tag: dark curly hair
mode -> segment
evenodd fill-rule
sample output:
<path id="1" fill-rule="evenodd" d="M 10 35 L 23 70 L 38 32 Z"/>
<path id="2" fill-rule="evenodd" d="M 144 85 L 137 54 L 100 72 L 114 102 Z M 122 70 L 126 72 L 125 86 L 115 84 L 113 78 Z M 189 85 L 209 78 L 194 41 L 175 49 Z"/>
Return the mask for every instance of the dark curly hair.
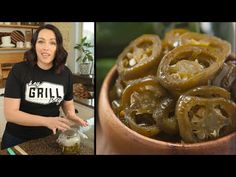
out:
<path id="1" fill-rule="evenodd" d="M 55 73 L 59 74 L 64 68 L 67 58 L 68 54 L 66 50 L 64 49 L 63 45 L 63 41 L 61 33 L 58 28 L 53 25 L 49 24 L 42 26 L 41 25 L 33 35 L 31 41 L 32 46 L 30 50 L 26 51 L 24 54 L 24 60 L 30 62 L 33 66 L 37 63 L 37 59 L 36 48 L 35 46 L 37 41 L 39 32 L 44 29 L 47 29 L 53 31 L 56 37 L 57 48 L 56 51 L 55 57 L 53 61 L 53 66 Z"/>

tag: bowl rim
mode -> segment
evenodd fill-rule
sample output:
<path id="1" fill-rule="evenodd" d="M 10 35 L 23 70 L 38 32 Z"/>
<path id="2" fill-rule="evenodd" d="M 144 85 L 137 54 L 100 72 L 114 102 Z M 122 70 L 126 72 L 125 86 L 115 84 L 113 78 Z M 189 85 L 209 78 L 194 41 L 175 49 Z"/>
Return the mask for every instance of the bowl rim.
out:
<path id="1" fill-rule="evenodd" d="M 115 114 L 112 109 L 109 100 L 109 88 L 111 84 L 112 79 L 117 72 L 117 67 L 115 64 L 109 71 L 104 80 L 101 88 L 100 95 L 99 99 L 104 101 L 105 105 L 108 105 L 108 107 L 104 106 L 104 105 L 102 106 L 106 107 L 106 112 L 111 112 L 112 114 L 110 118 L 116 125 L 120 127 L 125 131 L 131 135 L 132 137 L 140 139 L 140 141 L 144 142 L 145 143 L 159 145 L 179 147 L 194 148 L 204 147 L 209 146 L 214 146 L 219 143 L 227 142 L 230 139 L 236 138 L 236 131 L 222 137 L 218 138 L 217 139 L 204 142 L 190 143 L 176 143 L 159 140 L 150 138 L 140 134 L 131 129 L 122 123 L 119 119 Z M 102 118 L 100 117 L 99 117 L 100 119 Z"/>

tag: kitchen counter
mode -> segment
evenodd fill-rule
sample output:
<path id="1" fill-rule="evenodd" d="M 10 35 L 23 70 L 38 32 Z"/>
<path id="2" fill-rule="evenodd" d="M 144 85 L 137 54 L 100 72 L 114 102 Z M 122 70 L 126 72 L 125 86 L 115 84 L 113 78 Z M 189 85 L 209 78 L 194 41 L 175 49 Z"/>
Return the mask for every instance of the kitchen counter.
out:
<path id="1" fill-rule="evenodd" d="M 43 138 L 38 139 L 29 141 L 18 145 L 20 148 L 24 150 L 27 154 L 32 155 L 61 155 L 61 149 L 59 145 L 57 144 L 56 140 L 58 137 L 58 135 L 50 135 L 50 136 Z M 88 137 L 88 139 L 81 139 L 80 149 L 80 153 L 77 155 L 94 155 L 95 151 L 94 150 L 94 117 L 93 119 L 94 113 L 94 108 L 81 105 L 82 104 L 75 103 L 75 107 L 78 112 L 78 116 L 79 116 L 85 120 L 89 121 L 91 127 L 84 132 Z M 2 124 L 0 126 L 0 133 L 2 134 L 1 130 L 4 130 L 5 124 L 5 119 L 3 115 L 2 115 L 0 119 L 3 118 L 2 120 Z M 0 155 L 9 155 L 8 151 L 6 150 L 0 150 Z M 22 153 L 18 152 L 15 146 L 10 148 L 17 154 L 22 155 Z M 1 89 L 0 90 L 0 94 L 4 93 L 4 88 L 3 88 Z M 1 108 L 1 103 L 0 106 L 1 110 L 3 110 L 3 108 Z M 1 137 L 0 135 L 0 139 L 1 141 Z"/>
<path id="2" fill-rule="evenodd" d="M 21 149 L 27 153 L 27 155 L 62 155 L 62 153 L 61 149 L 59 145 L 56 141 L 58 137 L 58 135 L 51 135 L 44 138 L 37 139 L 26 142 L 18 145 Z M 94 148 L 93 148 L 87 144 L 89 142 L 81 140 L 80 152 L 77 154 L 75 155 L 94 155 Z M 17 150 L 18 148 L 15 146 L 10 149 L 13 150 L 16 155 L 22 155 L 24 154 Z M 0 155 L 10 155 L 6 148 L 5 149 L 0 151 Z"/>
<path id="3" fill-rule="evenodd" d="M 12 150 L 14 154 L 19 155 L 63 155 L 62 150 L 58 143 L 56 141 L 59 135 L 59 133 L 55 134 L 57 135 L 50 135 L 46 137 L 28 141 L 18 145 L 10 148 L 10 152 Z M 88 139 L 85 139 L 81 137 L 80 147 L 80 151 L 77 155 L 93 155 L 95 154 L 94 145 L 94 119 L 93 117 L 91 118 L 86 118 L 87 121 L 89 125 L 88 127 L 84 127 L 80 128 L 80 131 L 86 135 Z M 0 150 L 0 155 L 12 155 L 9 153 L 9 149 L 3 149 L 5 150 Z M 25 153 L 20 152 L 22 149 Z M 18 150 L 20 147 L 20 151 Z"/>

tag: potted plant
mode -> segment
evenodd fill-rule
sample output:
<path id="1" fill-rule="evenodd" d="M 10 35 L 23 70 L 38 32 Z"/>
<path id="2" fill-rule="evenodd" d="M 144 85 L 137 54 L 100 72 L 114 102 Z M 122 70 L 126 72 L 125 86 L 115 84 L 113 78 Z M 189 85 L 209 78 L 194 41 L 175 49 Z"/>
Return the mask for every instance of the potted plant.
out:
<path id="1" fill-rule="evenodd" d="M 90 43 L 92 42 L 87 41 L 87 37 L 83 37 L 78 45 L 77 43 L 76 46 L 74 48 L 79 50 L 79 55 L 77 59 L 75 60 L 80 63 L 79 64 L 80 74 L 85 75 L 89 75 L 91 71 L 92 64 L 93 58 L 93 53 L 89 49 L 95 47 Z"/>

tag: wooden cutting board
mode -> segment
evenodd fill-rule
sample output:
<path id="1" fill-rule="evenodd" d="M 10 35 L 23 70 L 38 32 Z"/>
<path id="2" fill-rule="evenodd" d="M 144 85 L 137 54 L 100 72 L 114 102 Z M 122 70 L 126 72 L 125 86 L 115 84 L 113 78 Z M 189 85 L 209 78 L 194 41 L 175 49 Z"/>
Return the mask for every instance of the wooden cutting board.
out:
<path id="1" fill-rule="evenodd" d="M 25 38 L 24 34 L 20 31 L 18 30 L 16 30 L 12 32 L 10 36 L 11 36 L 11 39 L 12 43 L 16 45 L 17 42 L 20 41 L 25 42 Z"/>

